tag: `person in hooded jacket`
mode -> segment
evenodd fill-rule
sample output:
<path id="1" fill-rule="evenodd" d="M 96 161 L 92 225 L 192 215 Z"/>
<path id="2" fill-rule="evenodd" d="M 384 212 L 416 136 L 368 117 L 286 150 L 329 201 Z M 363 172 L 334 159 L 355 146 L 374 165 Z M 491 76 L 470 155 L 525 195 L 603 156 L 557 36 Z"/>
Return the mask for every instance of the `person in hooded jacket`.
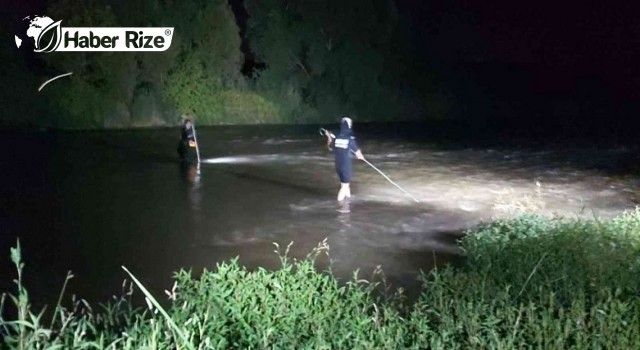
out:
<path id="1" fill-rule="evenodd" d="M 196 144 L 192 121 L 190 119 L 186 119 L 182 127 L 180 140 L 178 144 L 177 151 L 180 157 L 183 162 L 192 162 L 195 158 L 195 154 Z"/>
<path id="2" fill-rule="evenodd" d="M 351 119 L 347 117 L 343 117 L 341 121 L 340 131 L 337 136 L 329 132 L 324 133 L 327 139 L 327 146 L 334 152 L 335 158 L 335 169 L 340 181 L 341 185 L 337 198 L 338 201 L 342 201 L 346 198 L 351 197 L 350 184 L 352 176 L 352 163 L 351 156 L 352 152 L 358 160 L 364 160 L 364 157 L 356 142 L 352 129 L 353 123 Z"/>

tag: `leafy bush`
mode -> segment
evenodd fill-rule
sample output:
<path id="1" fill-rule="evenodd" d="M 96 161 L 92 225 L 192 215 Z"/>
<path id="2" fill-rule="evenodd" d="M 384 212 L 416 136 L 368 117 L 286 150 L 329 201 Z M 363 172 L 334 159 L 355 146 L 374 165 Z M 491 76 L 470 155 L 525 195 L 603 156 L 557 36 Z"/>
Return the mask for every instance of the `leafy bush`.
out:
<path id="1" fill-rule="evenodd" d="M 518 349 L 522 348 L 567 349 L 603 348 L 610 349 L 640 349 L 640 211 L 635 211 L 606 222 L 557 219 L 550 220 L 535 216 L 496 221 L 478 228 L 460 241 L 468 259 L 461 268 L 446 267 L 422 274 L 423 290 L 417 301 L 407 302 L 400 291 L 386 297 L 376 291 L 379 282 L 369 282 L 355 277 L 342 284 L 328 271 L 318 272 L 313 264 L 318 255 L 329 251 L 323 243 L 301 262 L 288 258 L 288 250 L 281 254 L 282 267 L 274 272 L 261 269 L 250 271 L 238 265 L 237 260 L 218 264 L 214 271 L 204 271 L 199 278 L 184 270 L 176 273 L 166 312 L 140 283 L 148 302 L 148 309 L 132 307 L 130 289 L 120 298 L 97 309 L 77 300 L 69 310 L 58 303 L 50 325 L 44 323 L 44 312 L 36 314 L 30 308 L 28 294 L 22 283 L 23 266 L 19 245 L 10 252 L 18 273 L 16 294 L 3 295 L 0 305 L 0 330 L 6 346 L 19 349 L 90 348 L 149 349 L 267 348 L 421 349 Z M 3 311 L 6 300 L 15 307 L 17 320 L 5 320 Z"/>
<path id="2" fill-rule="evenodd" d="M 543 285 L 546 290 L 552 290 L 557 301 L 566 304 L 570 302 L 578 291 L 597 298 L 598 292 L 607 289 L 620 293 L 624 296 L 640 296 L 640 211 L 635 211 L 606 222 L 575 220 L 557 218 L 551 220 L 531 215 L 509 220 L 498 220 L 480 228 L 462 240 L 461 245 L 467 253 L 467 271 L 483 275 L 501 285 L 523 286 L 522 295 L 537 294 L 536 289 Z M 526 283 L 530 288 L 524 288 Z"/>
<path id="3" fill-rule="evenodd" d="M 217 118 L 202 118 L 199 120 L 209 124 L 274 124 L 286 122 L 280 118 L 277 106 L 272 102 L 260 95 L 248 90 L 226 90 L 217 94 L 216 98 L 221 106 L 222 112 Z"/>

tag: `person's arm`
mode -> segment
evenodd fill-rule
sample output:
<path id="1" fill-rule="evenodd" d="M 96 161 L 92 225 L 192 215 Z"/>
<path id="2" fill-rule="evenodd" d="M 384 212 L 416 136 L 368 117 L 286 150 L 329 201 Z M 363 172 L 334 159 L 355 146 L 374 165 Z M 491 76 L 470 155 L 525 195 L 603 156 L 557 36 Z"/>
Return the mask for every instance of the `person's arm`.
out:
<path id="1" fill-rule="evenodd" d="M 325 136 L 327 139 L 327 147 L 331 152 L 332 148 L 332 146 L 331 148 L 334 139 L 334 135 L 331 133 L 327 131 L 325 134 Z"/>
<path id="2" fill-rule="evenodd" d="M 364 157 L 356 142 L 355 137 L 351 137 L 350 143 L 350 147 L 351 151 L 355 154 L 356 158 L 360 160 L 364 160 Z"/>

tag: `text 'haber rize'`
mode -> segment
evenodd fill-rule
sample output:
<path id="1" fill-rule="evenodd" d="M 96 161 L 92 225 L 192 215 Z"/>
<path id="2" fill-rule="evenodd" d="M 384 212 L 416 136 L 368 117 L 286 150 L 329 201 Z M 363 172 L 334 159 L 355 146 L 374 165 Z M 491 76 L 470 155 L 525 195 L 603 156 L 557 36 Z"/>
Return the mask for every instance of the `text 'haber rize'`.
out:
<path id="1" fill-rule="evenodd" d="M 69 32 L 65 32 L 64 39 L 64 46 L 68 48 L 70 44 L 77 48 L 115 48 L 120 37 L 118 36 L 99 36 L 90 31 L 88 36 L 81 35 L 76 31 L 73 36 L 69 36 Z M 128 48 L 141 49 L 139 48 L 158 49 L 163 48 L 165 43 L 165 38 L 162 36 L 145 36 L 142 31 L 138 32 L 134 31 L 125 31 L 125 46 Z"/>

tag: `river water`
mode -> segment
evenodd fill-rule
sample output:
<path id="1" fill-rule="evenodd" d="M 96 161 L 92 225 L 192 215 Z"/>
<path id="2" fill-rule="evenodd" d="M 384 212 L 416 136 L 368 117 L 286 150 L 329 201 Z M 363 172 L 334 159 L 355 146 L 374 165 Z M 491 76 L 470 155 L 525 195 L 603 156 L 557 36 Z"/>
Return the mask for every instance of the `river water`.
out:
<path id="1" fill-rule="evenodd" d="M 417 204 L 363 162 L 355 163 L 351 200 L 341 205 L 334 200 L 339 186 L 332 159 L 315 127 L 221 127 L 197 129 L 203 162 L 200 168 L 179 166 L 175 149 L 179 130 L 170 129 L 97 132 L 3 133 L 1 143 L 7 154 L 1 161 L 0 246 L 1 290 L 10 289 L 14 274 L 9 261 L 9 249 L 19 236 L 26 260 L 26 281 L 35 299 L 50 301 L 57 296 L 67 270 L 74 271 L 70 291 L 92 301 L 105 301 L 119 290 L 125 275 L 120 266 L 126 266 L 157 294 L 170 287 L 172 272 L 184 267 L 197 272 L 239 255 L 239 262 L 249 268 L 278 268 L 279 262 L 273 242 L 284 248 L 292 241 L 290 256 L 301 259 L 323 239 L 329 245 L 333 272 L 343 280 L 360 268 L 360 276 L 367 277 L 380 265 L 392 286 L 413 287 L 419 270 L 429 270 L 433 265 L 462 260 L 454 241 L 465 231 L 481 222 L 527 210 L 552 215 L 611 217 L 635 206 L 640 183 L 636 174 L 639 157 L 637 147 L 610 144 L 529 142 L 493 140 L 471 141 L 469 137 L 448 138 L 444 132 L 417 133 L 413 126 L 361 126 L 356 131 L 366 158 L 421 202 Z"/>

